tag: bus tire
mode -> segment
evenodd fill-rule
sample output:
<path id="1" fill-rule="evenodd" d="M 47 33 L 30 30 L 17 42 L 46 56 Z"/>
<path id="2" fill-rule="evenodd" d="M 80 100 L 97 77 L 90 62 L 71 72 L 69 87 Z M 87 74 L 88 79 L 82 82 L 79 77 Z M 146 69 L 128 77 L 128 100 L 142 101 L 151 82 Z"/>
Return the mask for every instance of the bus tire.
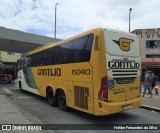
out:
<path id="1" fill-rule="evenodd" d="M 23 94 L 24 90 L 22 88 L 22 84 L 19 80 L 19 86 L 20 92 L 22 92 Z"/>
<path id="2" fill-rule="evenodd" d="M 46 95 L 47 101 L 50 106 L 57 106 L 57 101 L 54 95 L 52 88 L 48 88 L 47 90 L 47 94 Z"/>
<path id="3" fill-rule="evenodd" d="M 66 100 L 66 96 L 64 91 L 62 90 L 61 89 L 58 93 L 58 105 L 60 109 L 64 111 L 68 111 L 69 109 L 69 107 L 67 107 Z"/>

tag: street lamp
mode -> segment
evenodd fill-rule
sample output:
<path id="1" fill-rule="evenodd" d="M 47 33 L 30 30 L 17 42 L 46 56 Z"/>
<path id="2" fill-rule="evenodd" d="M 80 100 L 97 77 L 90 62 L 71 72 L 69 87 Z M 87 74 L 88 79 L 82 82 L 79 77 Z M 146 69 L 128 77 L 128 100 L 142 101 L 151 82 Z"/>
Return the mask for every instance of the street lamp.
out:
<path id="1" fill-rule="evenodd" d="M 56 3 L 55 8 L 55 31 L 54 38 L 56 38 L 56 12 L 58 3 Z"/>
<path id="2" fill-rule="evenodd" d="M 129 10 L 129 33 L 130 31 L 130 17 L 132 9 L 131 7 Z"/>

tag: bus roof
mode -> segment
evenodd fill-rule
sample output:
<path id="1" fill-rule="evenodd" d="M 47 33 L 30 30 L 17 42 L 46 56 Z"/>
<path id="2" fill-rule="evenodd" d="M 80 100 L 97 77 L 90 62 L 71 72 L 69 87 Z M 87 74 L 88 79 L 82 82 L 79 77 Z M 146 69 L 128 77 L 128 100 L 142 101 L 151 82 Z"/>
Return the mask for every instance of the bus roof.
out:
<path id="1" fill-rule="evenodd" d="M 26 54 L 30 55 L 44 50 L 50 48 L 54 46 L 56 46 L 63 43 L 67 42 L 73 39 L 78 38 L 87 34 L 92 33 L 96 31 L 101 31 L 104 29 L 102 28 L 97 28 L 90 30 L 82 33 L 69 38 L 55 43 L 50 43 L 37 48 L 27 52 Z"/>
<path id="2" fill-rule="evenodd" d="M 39 52 L 52 47 L 55 46 L 59 45 L 60 44 L 64 43 L 71 40 L 85 35 L 91 33 L 103 31 L 119 32 L 126 34 L 130 34 L 132 36 L 136 37 L 136 35 L 123 31 L 122 31 L 118 29 L 105 28 L 99 27 L 101 28 L 95 28 L 82 33 L 69 38 L 55 43 L 50 43 L 37 48 L 27 52 L 26 54 L 29 55 Z"/>
<path id="3" fill-rule="evenodd" d="M 117 29 L 105 28 L 104 29 L 104 30 L 114 32 L 126 34 L 129 34 L 131 36 L 138 37 L 136 35 L 122 30 Z"/>

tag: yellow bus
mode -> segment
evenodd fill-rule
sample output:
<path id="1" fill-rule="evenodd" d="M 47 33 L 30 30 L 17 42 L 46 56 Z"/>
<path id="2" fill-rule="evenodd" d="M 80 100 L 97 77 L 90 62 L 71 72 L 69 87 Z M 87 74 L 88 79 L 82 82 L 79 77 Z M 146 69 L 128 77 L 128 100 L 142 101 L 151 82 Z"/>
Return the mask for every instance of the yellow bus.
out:
<path id="1" fill-rule="evenodd" d="M 21 91 L 28 91 L 46 98 L 50 106 L 59 106 L 60 109 L 65 110 L 71 108 L 95 115 L 107 115 L 140 107 L 141 103 L 141 89 L 140 80 L 141 70 L 140 49 L 138 37 L 130 33 L 125 32 L 118 30 L 97 28 L 68 39 L 55 43 L 48 44 L 27 53 L 17 62 L 18 72 L 17 85 Z"/>

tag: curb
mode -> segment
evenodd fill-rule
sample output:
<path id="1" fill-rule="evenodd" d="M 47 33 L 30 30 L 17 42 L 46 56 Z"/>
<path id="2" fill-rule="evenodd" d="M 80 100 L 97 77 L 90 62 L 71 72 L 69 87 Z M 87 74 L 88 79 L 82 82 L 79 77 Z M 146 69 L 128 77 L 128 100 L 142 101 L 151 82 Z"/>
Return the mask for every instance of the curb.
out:
<path id="1" fill-rule="evenodd" d="M 160 112 L 160 108 L 157 108 L 145 105 L 141 105 L 140 109 L 141 108 L 142 108 L 153 111 L 158 112 Z"/>

